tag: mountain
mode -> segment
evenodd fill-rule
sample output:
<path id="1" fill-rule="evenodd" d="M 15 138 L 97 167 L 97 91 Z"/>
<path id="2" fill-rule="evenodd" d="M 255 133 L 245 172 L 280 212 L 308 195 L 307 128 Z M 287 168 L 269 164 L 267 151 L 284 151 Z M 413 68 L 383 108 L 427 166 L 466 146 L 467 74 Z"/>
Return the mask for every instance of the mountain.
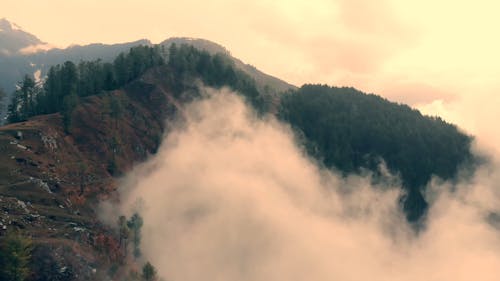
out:
<path id="1" fill-rule="evenodd" d="M 67 123 L 65 114 L 61 112 L 35 116 L 24 121 L 0 127 L 0 204 L 4 211 L 0 215 L 0 221 L 7 230 L 19 229 L 32 237 L 36 246 L 33 252 L 33 280 L 103 280 L 107 277 L 109 268 L 126 262 L 115 231 L 101 224 L 97 218 L 96 204 L 100 200 L 113 197 L 119 180 L 115 177 L 128 171 L 137 163 L 143 161 L 156 152 L 169 119 L 177 114 L 185 103 L 200 95 L 197 82 L 201 77 L 210 85 L 227 85 L 236 88 L 249 82 L 249 77 L 242 73 L 230 77 L 222 76 L 216 79 L 189 74 L 179 66 L 174 66 L 174 59 L 168 65 L 158 61 L 158 65 L 144 69 L 134 77 L 123 78 L 124 84 L 117 89 L 83 97 L 70 113 L 71 122 Z M 251 100 L 256 98 L 251 96 L 257 92 L 253 84 L 239 89 Z M 213 70 L 217 74 L 234 67 L 228 62 Z M 125 62 L 134 60 L 137 51 L 125 56 Z M 179 52 L 187 51 L 197 53 L 194 48 L 182 47 Z M 116 278 L 125 272 L 119 270 L 113 274 Z M 60 69 L 61 73 L 65 73 L 67 69 Z M 209 58 L 217 61 L 216 56 Z"/>
<path id="2" fill-rule="evenodd" d="M 0 88 L 4 89 L 8 96 L 15 90 L 15 86 L 26 74 L 39 79 L 45 77 L 50 67 L 68 61 L 79 62 L 99 59 L 106 62 L 112 61 L 119 53 L 127 51 L 132 47 L 141 45 L 148 46 L 153 45 L 149 40 L 143 39 L 132 42 L 108 45 L 99 43 L 82 46 L 76 45 L 64 49 L 52 47 L 43 42 L 33 35 L 22 30 L 14 24 L 3 18 L 0 22 Z M 266 74 L 234 57 L 223 47 L 213 42 L 204 39 L 184 38 L 171 38 L 164 41 L 159 45 L 164 45 L 168 48 L 173 43 L 191 45 L 200 50 L 205 50 L 212 54 L 223 53 L 232 59 L 237 67 L 255 79 L 263 90 L 267 91 L 277 100 L 276 94 L 297 87 L 272 76 Z M 6 111 L 0 108 L 0 116 Z"/>
<path id="3" fill-rule="evenodd" d="M 237 58 L 233 57 L 227 49 L 220 45 L 209 40 L 192 38 L 179 37 L 177 38 L 171 38 L 164 41 L 159 44 L 169 46 L 174 43 L 178 45 L 186 44 L 191 45 L 196 48 L 200 50 L 204 50 L 208 52 L 213 55 L 217 53 L 222 53 L 230 57 L 234 62 L 236 67 L 246 73 L 254 79 L 255 79 L 258 85 L 262 85 L 268 87 L 270 91 L 274 91 L 278 93 L 286 91 L 290 89 L 296 89 L 296 86 L 295 86 L 277 78 L 264 73 L 260 71 L 252 65 L 246 64 Z"/>
<path id="4" fill-rule="evenodd" d="M 9 22 L 7 19 L 3 18 L 4 19 L 0 19 L 0 54 L 6 55 L 10 55 L 19 54 L 31 47 L 32 48 L 41 47 L 47 44 L 43 42 L 35 36 L 24 31 L 20 27 L 15 24 Z"/>
<path id="5" fill-rule="evenodd" d="M 460 132 L 456 126 L 448 123 L 440 118 L 424 116 L 418 111 L 407 106 L 391 102 L 373 94 L 369 95 L 348 87 L 339 88 L 322 85 L 304 85 L 300 89 L 284 96 L 281 102 L 279 115 L 281 119 L 291 124 L 304 137 L 304 141 L 309 153 L 321 161 L 326 167 L 336 169 L 346 174 L 362 172 L 365 168 L 377 174 L 381 164 L 386 166 L 391 173 L 400 175 L 403 187 L 407 192 L 403 200 L 405 212 L 409 221 L 418 221 L 426 212 L 427 204 L 422 193 L 425 193 L 425 187 L 434 175 L 444 179 L 452 179 L 463 167 L 472 165 L 476 160 L 470 151 L 472 138 Z"/>
<path id="6" fill-rule="evenodd" d="M 54 47 L 48 44 L 43 42 L 35 36 L 29 33 L 24 31 L 14 24 L 5 19 L 0 19 L 0 87 L 9 93 L 15 90 L 15 84 L 21 80 L 24 75 L 31 75 L 39 77 L 44 77 L 51 66 L 69 61 L 73 61 L 77 63 L 82 60 L 95 60 L 100 59 L 104 61 L 111 61 L 118 53 L 126 51 L 134 46 L 141 45 L 151 45 L 150 41 L 144 39 L 126 43 L 108 45 L 104 44 L 92 44 L 84 46 L 74 45 L 64 49 Z"/>
<path id="7" fill-rule="evenodd" d="M 409 222 L 425 222 L 426 202 L 421 193 L 433 174 L 452 181 L 462 166 L 473 162 L 470 150 L 471 138 L 442 120 L 425 116 L 407 106 L 393 103 L 375 95 L 366 94 L 351 88 L 338 88 L 321 85 L 305 85 L 298 89 L 289 84 L 260 72 L 232 57 L 224 48 L 209 41 L 198 39 L 175 38 L 158 45 L 134 46 L 129 50 L 111 57 L 111 53 L 125 45 L 72 47 L 77 55 L 102 53 L 105 48 L 110 56 L 104 61 L 69 62 L 47 69 L 47 79 L 43 87 L 29 78 L 25 79 L 11 109 L 11 123 L 0 128 L 0 248 L 0 259 L 15 259 L 9 253 L 7 231 L 16 231 L 35 245 L 29 266 L 32 273 L 29 280 L 125 280 L 129 269 L 138 267 L 124 245 L 123 238 L 133 228 L 125 222 L 126 218 L 107 218 L 117 224 L 115 228 L 104 225 L 99 219 L 98 202 L 115 199 L 121 176 L 156 152 L 174 117 L 181 115 L 186 104 L 202 97 L 202 86 L 232 88 L 250 104 L 260 116 L 273 114 L 294 129 L 298 139 L 302 140 L 308 154 L 329 169 L 335 169 L 346 175 L 371 171 L 374 181 L 382 179 L 380 167 L 384 161 L 390 171 L 400 175 L 408 196 L 402 199 Z M 67 49 L 59 52 L 57 59 L 71 51 Z M 289 90 L 277 96 L 278 87 Z"/>
<path id="8" fill-rule="evenodd" d="M 54 47 L 49 44 L 43 42 L 35 36 L 29 33 L 24 31 L 14 24 L 5 19 L 0 19 L 0 88 L 4 90 L 7 94 L 7 101 L 4 106 L 10 102 L 10 96 L 12 92 L 16 90 L 16 84 L 22 79 L 24 75 L 28 75 L 38 80 L 44 77 L 51 66 L 64 63 L 66 61 L 73 61 L 77 63 L 83 60 L 95 60 L 100 59 L 104 61 L 110 61 L 119 53 L 129 50 L 131 47 L 139 45 L 151 45 L 150 41 L 143 39 L 132 42 L 108 45 L 104 44 L 93 44 L 82 46 L 74 45 L 64 49 Z M 6 107 L 0 109 L 0 118 L 4 116 Z"/>

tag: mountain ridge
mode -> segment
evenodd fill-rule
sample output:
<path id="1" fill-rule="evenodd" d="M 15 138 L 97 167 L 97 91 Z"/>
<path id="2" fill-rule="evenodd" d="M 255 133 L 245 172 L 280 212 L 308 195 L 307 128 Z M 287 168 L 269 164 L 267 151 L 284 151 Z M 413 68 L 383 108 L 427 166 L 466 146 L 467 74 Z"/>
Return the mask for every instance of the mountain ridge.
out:
<path id="1" fill-rule="evenodd" d="M 265 84 L 238 67 L 238 63 L 228 57 L 230 53 L 221 46 L 207 40 L 179 38 L 161 45 L 136 47 L 111 59 L 114 63 L 90 62 L 80 64 L 68 63 L 53 68 L 43 89 L 36 89 L 41 86 L 27 83 L 26 93 L 39 93 L 34 96 L 18 94 L 21 102 L 12 111 L 27 111 L 17 122 L 0 127 L 0 203 L 4 212 L 0 214 L 0 220 L 7 230 L 30 236 L 36 246 L 33 252 L 32 280 L 124 280 L 131 269 L 137 268 L 136 262 L 124 245 L 122 232 L 117 223 L 118 218 L 111 218 L 114 228 L 99 221 L 97 204 L 102 201 L 114 202 L 121 176 L 156 153 L 172 119 L 181 116 L 184 105 L 201 98 L 204 86 L 218 88 L 229 87 L 244 98 L 249 106 L 253 106 L 257 116 L 273 115 L 294 129 L 298 137 L 303 136 L 306 152 L 327 168 L 349 173 L 359 168 L 374 168 L 377 157 L 399 157 L 407 149 L 404 145 L 415 145 L 415 150 L 404 163 L 387 161 L 392 172 L 411 170 L 415 161 L 421 158 L 427 162 L 446 158 L 448 153 L 445 149 L 439 155 L 425 148 L 443 142 L 438 133 L 443 131 L 460 141 L 455 145 L 447 145 L 451 150 L 469 149 L 469 138 L 454 127 L 446 126 L 416 112 L 408 107 L 348 88 L 337 88 L 321 85 L 308 85 L 277 95 L 265 91 Z M 425 219 L 425 205 L 421 200 L 421 186 L 412 187 L 416 201 L 414 220 Z M 209 45 L 210 51 L 183 44 L 185 40 Z M 431 165 L 421 175 L 426 180 L 438 170 Z M 90 67 L 95 67 L 100 75 L 82 76 Z M 438 124 L 431 128 L 415 126 L 422 119 L 424 124 Z M 373 109 L 375 114 L 363 115 L 360 110 Z M 385 134 L 394 128 L 399 128 L 399 133 Z M 372 139 L 380 146 L 374 148 L 369 146 Z M 33 106 L 42 101 L 47 108 Z M 419 142 L 406 141 L 416 135 Z M 400 140 L 403 146 L 393 145 Z"/>
<path id="2" fill-rule="evenodd" d="M 20 29 L 14 32 L 23 34 L 23 37 L 32 38 L 33 42 L 29 44 L 25 43 L 14 52 L 4 53 L 0 52 L 0 87 L 8 94 L 8 103 L 12 92 L 16 89 L 15 86 L 22 78 L 26 74 L 32 76 L 37 72 L 40 77 L 45 77 L 49 67 L 69 61 L 78 62 L 84 60 L 95 60 L 100 59 L 104 61 L 110 61 L 116 57 L 119 53 L 127 51 L 132 47 L 141 45 L 150 46 L 154 45 L 147 39 L 141 39 L 130 42 L 111 44 L 95 43 L 84 45 L 72 45 L 66 48 L 59 48 L 55 47 L 48 49 L 43 48 L 31 53 L 21 53 L 20 50 L 33 46 L 42 45 L 46 44 L 33 35 Z M 159 45 L 169 46 L 173 43 L 182 44 L 189 44 L 200 50 L 205 50 L 212 54 L 219 52 L 229 56 L 235 63 L 237 67 L 247 73 L 262 85 L 262 90 L 266 90 L 275 96 L 280 92 L 290 89 L 296 89 L 297 87 L 273 76 L 263 73 L 253 66 L 249 65 L 234 57 L 230 53 L 226 48 L 216 43 L 205 39 L 182 37 L 173 37 L 162 41 Z M 2 34 L 0 31 L 0 51 L 4 43 L 6 46 L 9 40 L 2 41 Z M 9 27 L 14 24 L 3 18 L 3 24 Z M 0 115 L 5 110 L 0 109 Z"/>
<path id="3" fill-rule="evenodd" d="M 36 36 L 26 32 L 16 25 L 12 23 L 5 18 L 0 18 L 0 54 L 7 55 L 12 55 L 18 53 L 23 49 L 32 46 L 46 44 L 36 37 Z"/>

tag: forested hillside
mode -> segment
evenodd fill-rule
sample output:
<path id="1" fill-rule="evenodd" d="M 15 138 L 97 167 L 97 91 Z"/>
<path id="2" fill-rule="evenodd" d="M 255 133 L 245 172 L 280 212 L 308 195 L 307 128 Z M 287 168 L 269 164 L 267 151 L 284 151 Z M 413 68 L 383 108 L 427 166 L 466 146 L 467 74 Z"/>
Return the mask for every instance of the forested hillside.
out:
<path id="1" fill-rule="evenodd" d="M 453 178 L 461 165 L 473 162 L 470 148 L 471 138 L 458 131 L 454 125 L 447 123 L 438 117 L 428 117 L 407 106 L 390 102 L 376 95 L 368 95 L 351 88 L 340 88 L 318 85 L 305 85 L 299 89 L 286 92 L 282 96 L 278 115 L 283 120 L 290 123 L 304 138 L 308 152 L 323 162 L 326 167 L 338 169 L 346 174 L 360 172 L 362 168 L 377 172 L 382 161 L 386 164 L 390 171 L 401 176 L 402 183 L 408 192 L 404 200 L 404 208 L 410 221 L 415 221 L 424 214 L 427 205 L 421 191 L 433 174 L 446 180 Z M 180 46 L 172 43 L 168 49 L 163 46 L 140 46 L 131 48 L 129 52 L 119 54 L 112 63 L 105 63 L 99 60 L 78 63 L 68 62 L 50 68 L 47 79 L 42 85 L 38 85 L 28 75 L 21 81 L 10 105 L 8 117 L 10 122 L 22 121 L 37 115 L 61 112 L 66 132 L 70 131 L 74 108 L 86 97 L 121 88 L 138 78 L 150 68 L 162 66 L 167 68 L 164 79 L 168 82 L 170 90 L 177 96 L 184 92 L 194 90 L 190 95 L 183 95 L 184 102 L 197 97 L 196 84 L 197 78 L 206 85 L 214 87 L 228 86 L 245 96 L 258 112 L 264 112 L 275 106 L 266 93 L 259 92 L 257 83 L 247 74 L 235 67 L 234 63 L 227 54 L 221 53 L 212 54 L 184 44 Z"/>
<path id="2" fill-rule="evenodd" d="M 46 78 L 41 82 L 36 82 L 29 76 L 25 76 L 14 93 L 8 115 L 10 124 L 0 128 L 0 198 L 5 211 L 0 218 L 7 230 L 29 235 L 26 259 L 32 254 L 31 271 L 35 272 L 33 280 L 57 280 L 64 268 L 64 280 L 102 280 L 106 275 L 121 281 L 129 273 L 124 268 L 129 254 L 122 242 L 123 234 L 101 224 L 97 219 L 96 208 L 97 202 L 114 196 L 117 184 L 116 177 L 130 171 L 134 165 L 145 160 L 157 151 L 168 123 L 188 102 L 202 97 L 200 89 L 203 85 L 219 88 L 228 87 L 240 94 L 255 110 L 258 116 L 275 113 L 282 121 L 290 124 L 305 145 L 307 152 L 326 167 L 337 170 L 344 174 L 361 173 L 366 169 L 374 172 L 373 180 L 377 180 L 380 164 L 384 161 L 391 172 L 400 176 L 407 193 L 402 202 L 409 221 L 418 221 L 425 214 L 427 203 L 421 193 L 433 174 L 447 180 L 455 178 L 461 166 L 474 162 L 470 150 L 471 138 L 440 118 L 424 116 L 408 106 L 390 102 L 376 95 L 368 95 L 351 88 L 338 88 L 320 85 L 305 85 L 299 89 L 282 92 L 276 100 L 275 91 L 265 91 L 266 87 L 239 68 L 228 54 L 203 51 L 192 46 L 171 44 L 168 48 L 161 46 L 138 46 L 120 54 L 109 63 L 102 60 L 74 62 L 70 61 L 51 67 Z M 94 276 L 94 268 L 100 273 Z"/>
<path id="3" fill-rule="evenodd" d="M 456 175 L 461 165 L 472 163 L 473 158 L 470 151 L 471 137 L 460 132 L 457 127 L 444 121 L 438 117 L 423 116 L 420 112 L 405 105 L 393 103 L 373 94 L 365 94 L 353 88 L 340 88 L 323 85 L 304 85 L 298 90 L 283 95 L 279 116 L 304 135 L 308 152 L 319 159 L 328 167 L 335 168 L 345 173 L 359 172 L 362 167 L 376 172 L 380 163 L 384 161 L 390 171 L 401 176 L 403 186 L 409 191 L 404 201 L 404 207 L 410 221 L 416 221 L 425 211 L 427 204 L 422 196 L 421 192 L 433 174 L 447 180 Z"/>
<path id="4" fill-rule="evenodd" d="M 69 60 L 78 66 L 79 62 L 92 63 L 98 61 L 111 64 L 118 54 L 127 53 L 129 49 L 139 46 L 154 47 L 150 41 L 145 39 L 132 42 L 108 45 L 99 43 L 81 46 L 73 45 L 63 49 L 56 48 L 42 41 L 35 36 L 21 29 L 13 23 L 11 23 L 5 19 L 0 19 L 0 88 L 7 92 L 8 100 L 10 102 L 11 93 L 16 90 L 16 83 L 26 75 L 37 82 L 49 74 L 49 69 L 58 64 L 63 65 Z M 174 37 L 166 40 L 155 46 L 159 49 L 169 49 L 174 43 L 178 46 L 189 45 L 200 51 L 208 52 L 211 56 L 222 55 L 231 62 L 234 68 L 242 71 L 257 81 L 257 89 L 273 94 L 273 99 L 276 100 L 276 93 L 290 89 L 297 88 L 277 78 L 266 74 L 234 57 L 222 46 L 209 40 L 183 37 Z M 8 101 L 0 109 L 1 124 L 7 110 Z"/>
<path id="5" fill-rule="evenodd" d="M 41 85 L 37 85 L 34 80 L 27 75 L 18 84 L 18 90 L 13 94 L 13 98 L 9 106 L 8 117 L 9 122 L 18 122 L 34 116 L 59 112 L 63 115 L 66 129 L 71 121 L 71 114 L 82 98 L 121 88 L 143 74 L 150 68 L 165 65 L 171 70 L 165 79 L 169 79 L 173 92 L 180 93 L 186 90 L 187 81 L 199 77 L 206 85 L 215 87 L 228 86 L 245 95 L 252 104 L 261 109 L 264 105 L 254 80 L 242 71 L 235 68 L 233 61 L 227 55 L 219 53 L 211 56 L 207 51 L 201 51 L 191 46 L 172 44 L 168 50 L 159 46 L 140 46 L 131 48 L 129 52 L 119 54 L 112 63 L 105 63 L 100 60 L 92 61 L 83 61 L 77 64 L 70 61 L 51 67 L 45 82 Z"/>

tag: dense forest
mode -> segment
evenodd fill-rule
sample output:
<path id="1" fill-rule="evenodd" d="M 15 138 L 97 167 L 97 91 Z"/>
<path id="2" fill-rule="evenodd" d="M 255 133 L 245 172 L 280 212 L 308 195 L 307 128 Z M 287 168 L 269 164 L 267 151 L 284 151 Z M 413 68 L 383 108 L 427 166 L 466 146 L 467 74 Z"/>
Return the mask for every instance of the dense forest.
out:
<path id="1" fill-rule="evenodd" d="M 236 68 L 230 58 L 223 54 L 210 55 L 208 52 L 199 50 L 187 45 L 177 46 L 173 43 L 167 51 L 163 46 L 140 46 L 131 48 L 129 52 L 119 54 L 112 63 L 104 63 L 100 60 L 92 61 L 83 61 L 77 64 L 70 61 L 51 67 L 43 84 L 37 84 L 30 76 L 26 75 L 23 80 L 19 82 L 8 109 L 8 121 L 12 123 L 22 121 L 33 116 L 59 112 L 64 116 L 65 127 L 69 126 L 72 111 L 80 101 L 81 98 L 120 88 L 139 77 L 152 67 L 166 65 L 172 71 L 171 87 L 174 92 L 179 93 L 185 90 L 186 84 L 185 79 L 196 77 L 201 78 L 206 85 L 215 87 L 228 86 L 241 93 L 257 108 L 262 107 L 262 102 L 254 80 L 249 76 Z"/>
<path id="2" fill-rule="evenodd" d="M 236 68 L 233 61 L 226 54 L 218 53 L 212 55 L 205 51 L 200 51 L 192 46 L 183 44 L 178 49 L 174 43 L 169 49 L 168 63 L 175 75 L 175 79 L 171 81 L 176 92 L 182 91 L 185 85 L 184 81 L 193 77 L 200 78 L 204 84 L 213 87 L 219 88 L 223 86 L 228 86 L 234 90 L 242 94 L 246 99 L 250 103 L 259 111 L 263 110 L 264 104 L 263 96 L 259 92 L 255 80 L 243 71 Z"/>
<path id="3" fill-rule="evenodd" d="M 336 169 L 344 173 L 358 173 L 365 169 L 374 171 L 376 178 L 380 163 L 384 161 L 390 171 L 401 176 L 402 183 L 408 192 L 403 201 L 409 221 L 417 221 L 425 212 L 427 204 L 422 195 L 421 190 L 434 174 L 445 179 L 454 178 L 460 166 L 473 160 L 470 151 L 471 138 L 463 134 L 454 126 L 436 117 L 425 116 L 407 106 L 390 102 L 376 95 L 368 95 L 351 88 L 340 88 L 318 85 L 305 85 L 297 90 L 291 90 L 281 95 L 279 118 L 289 123 L 304 139 L 308 153 L 320 160 L 327 167 Z M 70 126 L 73 109 L 88 96 L 95 95 L 123 87 L 141 76 L 150 68 L 161 66 L 168 68 L 167 80 L 174 95 L 191 89 L 198 79 L 208 86 L 217 87 L 228 86 L 243 95 L 250 104 L 260 113 L 270 106 L 251 77 L 235 67 L 234 63 L 226 54 L 218 53 L 213 55 L 184 44 L 180 46 L 173 44 L 167 49 L 163 46 L 140 46 L 131 48 L 129 52 L 119 54 L 111 64 L 100 61 L 83 61 L 77 64 L 69 61 L 51 68 L 42 84 L 27 76 L 19 83 L 8 111 L 8 122 L 18 122 L 37 115 L 61 112 L 66 129 Z"/>
<path id="4" fill-rule="evenodd" d="M 390 171 L 401 176 L 402 183 L 408 192 L 404 200 L 404 207 L 410 221 L 414 221 L 424 213 L 427 205 L 420 191 L 434 174 L 448 180 L 456 175 L 461 164 L 471 163 L 473 157 L 470 151 L 471 137 L 463 134 L 454 125 L 447 123 L 438 117 L 423 116 L 420 112 L 405 105 L 393 103 L 373 94 L 365 94 L 353 88 L 341 88 L 318 85 L 304 85 L 299 90 L 291 92 L 283 96 L 279 114 L 282 119 L 288 122 L 305 137 L 308 152 L 319 159 L 328 167 L 334 167 L 343 173 L 359 172 L 362 167 L 376 172 L 383 158 Z"/>
<path id="5" fill-rule="evenodd" d="M 162 50 L 158 47 L 139 46 L 130 49 L 127 54 L 123 53 L 117 56 L 113 63 L 104 63 L 100 60 L 92 61 L 82 61 L 77 65 L 70 61 L 51 67 L 43 84 L 39 85 L 30 77 L 26 75 L 23 80 L 18 83 L 17 89 L 13 96 L 8 112 L 8 122 L 19 122 L 33 116 L 61 112 L 66 123 L 70 122 L 70 116 L 73 109 L 79 102 L 80 98 L 119 88 L 138 77 L 151 67 L 164 64 Z"/>

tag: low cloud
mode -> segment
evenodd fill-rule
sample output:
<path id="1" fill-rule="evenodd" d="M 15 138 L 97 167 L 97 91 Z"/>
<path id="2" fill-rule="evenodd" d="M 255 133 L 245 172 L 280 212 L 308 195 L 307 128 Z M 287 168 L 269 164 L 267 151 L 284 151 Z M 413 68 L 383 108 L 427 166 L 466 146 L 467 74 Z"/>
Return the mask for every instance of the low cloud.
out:
<path id="1" fill-rule="evenodd" d="M 144 219 L 142 246 L 144 257 L 156 266 L 160 276 L 166 280 L 247 280 L 251 281 L 280 280 L 497 280 L 500 266 L 500 232 L 487 220 L 500 204 L 498 193 L 495 188 L 500 179 L 495 165 L 480 170 L 474 178 L 455 185 L 434 180 L 429 187 L 428 197 L 431 201 L 427 227 L 417 235 L 408 226 L 398 204 L 399 190 L 396 179 L 389 175 L 384 183 L 372 185 L 369 177 L 353 176 L 344 178 L 331 171 L 322 169 L 306 156 L 301 146 L 297 144 L 289 127 L 271 118 L 258 119 L 239 97 L 227 90 L 218 91 L 207 89 L 207 97 L 186 107 L 185 116 L 172 124 L 156 156 L 133 171 L 124 180 L 120 188 L 121 204 L 115 208 L 125 215 L 139 210 Z"/>
<path id="2" fill-rule="evenodd" d="M 24 55 L 28 55 L 40 52 L 47 51 L 51 49 L 56 48 L 52 45 L 44 43 L 43 43 L 42 44 L 32 45 L 25 47 L 19 50 L 19 54 L 20 53 Z"/>

